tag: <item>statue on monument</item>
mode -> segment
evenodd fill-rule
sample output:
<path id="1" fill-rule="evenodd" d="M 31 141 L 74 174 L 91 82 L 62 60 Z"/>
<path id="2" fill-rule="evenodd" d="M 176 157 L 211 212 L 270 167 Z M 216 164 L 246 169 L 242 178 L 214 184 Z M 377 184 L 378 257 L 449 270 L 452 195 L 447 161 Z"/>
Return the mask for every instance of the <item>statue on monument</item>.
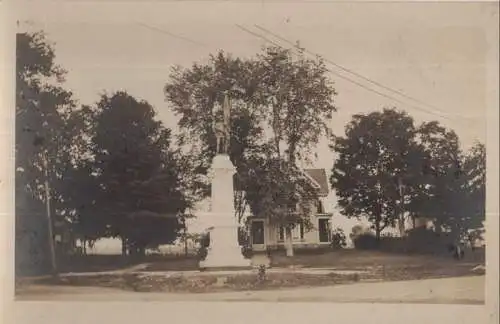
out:
<path id="1" fill-rule="evenodd" d="M 230 129 L 230 100 L 226 92 L 222 107 L 213 108 L 215 110 L 213 129 L 217 139 L 217 153 L 212 162 L 211 171 L 211 201 L 210 212 L 206 215 L 210 220 L 212 227 L 209 231 L 210 238 L 210 242 L 205 259 L 200 261 L 200 269 L 213 269 L 229 267 L 239 267 L 248 268 L 252 265 L 250 259 L 245 259 L 241 251 L 238 239 L 238 222 L 235 216 L 234 195 L 234 186 L 233 177 L 236 172 L 236 170 L 228 155 L 229 151 Z"/>
<path id="2" fill-rule="evenodd" d="M 230 129 L 230 110 L 231 110 L 229 98 L 226 92 L 224 99 L 222 110 L 222 119 L 216 114 L 215 119 L 216 117 L 214 128 L 215 133 L 217 141 L 217 154 L 229 154 Z"/>

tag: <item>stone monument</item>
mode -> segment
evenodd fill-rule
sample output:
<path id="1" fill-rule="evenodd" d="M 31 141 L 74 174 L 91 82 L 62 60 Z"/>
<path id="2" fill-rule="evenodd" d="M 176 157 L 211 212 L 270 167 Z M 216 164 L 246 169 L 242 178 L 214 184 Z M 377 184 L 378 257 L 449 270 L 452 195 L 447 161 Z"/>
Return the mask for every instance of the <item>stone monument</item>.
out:
<path id="1" fill-rule="evenodd" d="M 214 130 L 217 138 L 217 153 L 213 160 L 210 173 L 211 183 L 211 207 L 209 212 L 204 216 L 208 218 L 211 224 L 210 239 L 210 243 L 205 260 L 201 261 L 199 265 L 201 269 L 228 268 L 234 267 L 241 268 L 251 267 L 251 260 L 244 258 L 238 240 L 238 224 L 235 213 L 233 183 L 233 176 L 236 170 L 230 159 L 228 153 L 230 136 L 230 103 L 229 98 L 226 93 L 222 109 L 222 118 L 216 115 L 214 126 Z M 220 115 L 221 111 L 217 111 Z"/>

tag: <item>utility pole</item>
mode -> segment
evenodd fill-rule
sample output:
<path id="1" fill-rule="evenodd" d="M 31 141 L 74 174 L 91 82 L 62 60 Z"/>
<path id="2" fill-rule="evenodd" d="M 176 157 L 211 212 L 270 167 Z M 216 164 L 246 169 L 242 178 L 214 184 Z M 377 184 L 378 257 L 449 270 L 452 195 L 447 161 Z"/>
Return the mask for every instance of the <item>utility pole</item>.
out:
<path id="1" fill-rule="evenodd" d="M 187 258 L 188 255 L 188 240 L 187 233 L 186 216 L 184 212 L 183 212 L 181 216 L 183 228 L 184 249 L 184 253 Z"/>
<path id="2" fill-rule="evenodd" d="M 57 268 L 55 251 L 54 242 L 53 230 L 51 212 L 51 207 L 50 203 L 51 199 L 49 182 L 48 163 L 47 150 L 44 150 L 42 157 L 43 161 L 44 172 L 45 178 L 45 190 L 46 206 L 46 210 L 48 233 L 48 240 L 50 252 L 51 266 L 51 271 L 52 275 L 57 276 Z"/>
<path id="3" fill-rule="evenodd" d="M 401 177 L 398 177 L 398 181 L 399 201 L 399 227 L 400 235 L 404 237 L 405 232 L 404 213 L 404 190 Z"/>

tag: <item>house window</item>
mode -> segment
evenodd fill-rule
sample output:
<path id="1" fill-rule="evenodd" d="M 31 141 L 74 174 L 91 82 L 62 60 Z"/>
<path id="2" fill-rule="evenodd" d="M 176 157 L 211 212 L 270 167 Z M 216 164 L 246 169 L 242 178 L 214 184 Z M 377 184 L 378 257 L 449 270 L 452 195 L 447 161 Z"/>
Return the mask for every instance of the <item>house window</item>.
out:
<path id="1" fill-rule="evenodd" d="M 302 224 L 298 224 L 291 230 L 292 236 L 292 240 L 295 241 L 299 241 L 304 239 L 304 228 Z M 285 240 L 285 228 L 284 226 L 280 226 L 278 230 L 278 241 L 282 241 L 281 242 Z"/>
<path id="2" fill-rule="evenodd" d="M 251 230 L 252 244 L 264 244 L 264 239 L 265 241 L 264 234 L 264 221 L 258 220 L 253 220 L 251 224 Z"/>
<path id="3" fill-rule="evenodd" d="M 324 213 L 324 209 L 323 204 L 321 200 L 318 200 L 317 203 L 317 214 L 322 214 Z"/>
<path id="4" fill-rule="evenodd" d="M 331 241 L 330 240 L 330 229 L 329 220 L 327 219 L 319 219 L 318 222 L 319 241 L 322 243 Z"/>

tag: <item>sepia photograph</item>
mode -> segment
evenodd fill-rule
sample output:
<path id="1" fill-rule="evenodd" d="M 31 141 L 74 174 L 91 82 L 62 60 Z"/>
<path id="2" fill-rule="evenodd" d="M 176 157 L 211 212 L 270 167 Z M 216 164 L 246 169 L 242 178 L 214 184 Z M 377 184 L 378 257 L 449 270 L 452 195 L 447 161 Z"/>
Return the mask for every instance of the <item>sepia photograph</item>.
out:
<path id="1" fill-rule="evenodd" d="M 167 1 L 144 2 L 40 1 L 20 6 L 15 19 L 15 300 L 22 301 L 202 301 L 387 303 L 485 305 L 486 276 L 486 218 L 490 216 L 486 202 L 488 108 L 487 88 L 489 44 L 487 30 L 498 17 L 497 3 L 403 3 L 254 2 Z"/>

